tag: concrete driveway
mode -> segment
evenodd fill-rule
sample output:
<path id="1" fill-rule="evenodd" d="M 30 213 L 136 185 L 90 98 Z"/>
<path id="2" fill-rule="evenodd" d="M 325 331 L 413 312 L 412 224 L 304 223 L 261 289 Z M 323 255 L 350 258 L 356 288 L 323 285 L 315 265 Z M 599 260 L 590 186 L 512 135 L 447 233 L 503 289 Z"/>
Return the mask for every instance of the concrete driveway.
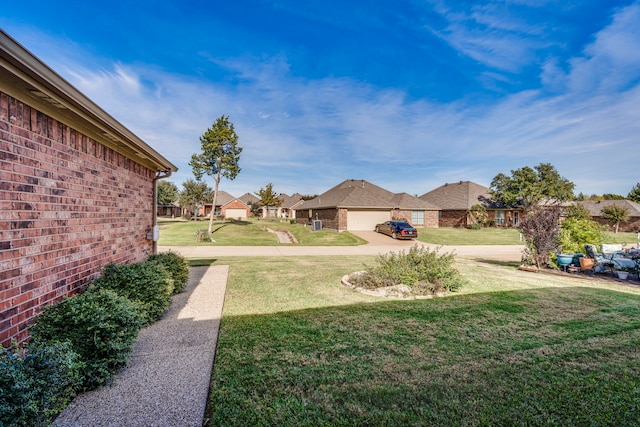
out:
<path id="1" fill-rule="evenodd" d="M 387 235 L 373 231 L 350 231 L 350 233 L 355 235 L 367 241 L 368 245 L 375 246 L 382 246 L 397 247 L 402 248 L 404 247 L 409 248 L 415 245 L 417 241 L 413 239 L 403 240 L 398 239 L 394 239 Z"/>

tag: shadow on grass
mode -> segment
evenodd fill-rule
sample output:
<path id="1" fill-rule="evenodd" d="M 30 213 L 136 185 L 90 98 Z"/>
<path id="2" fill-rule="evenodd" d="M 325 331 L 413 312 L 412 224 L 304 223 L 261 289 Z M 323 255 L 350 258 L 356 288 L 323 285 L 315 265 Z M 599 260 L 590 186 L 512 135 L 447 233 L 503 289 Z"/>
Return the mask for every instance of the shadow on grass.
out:
<path id="1" fill-rule="evenodd" d="M 495 265 L 505 267 L 510 267 L 517 268 L 521 265 L 520 261 L 507 260 L 489 259 L 479 258 L 475 258 L 474 261 Z"/>
<path id="2" fill-rule="evenodd" d="M 188 265 L 191 267 L 195 267 L 210 266 L 214 264 L 217 260 L 216 258 L 187 258 Z"/>
<path id="3" fill-rule="evenodd" d="M 506 425 L 515 419 L 530 425 L 587 425 L 596 421 L 608 425 L 637 425 L 637 375 L 640 370 L 640 360 L 636 358 L 640 311 L 640 297 L 610 290 L 576 287 L 512 291 L 429 300 L 397 301 L 306 309 L 286 312 L 224 317 L 216 355 L 206 425 Z"/>

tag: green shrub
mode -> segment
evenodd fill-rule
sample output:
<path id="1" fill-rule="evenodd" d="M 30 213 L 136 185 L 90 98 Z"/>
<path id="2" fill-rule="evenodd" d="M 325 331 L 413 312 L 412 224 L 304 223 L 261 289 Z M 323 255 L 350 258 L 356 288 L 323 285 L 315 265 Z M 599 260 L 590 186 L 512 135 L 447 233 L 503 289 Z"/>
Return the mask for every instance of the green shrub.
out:
<path id="1" fill-rule="evenodd" d="M 560 236 L 560 244 L 564 253 L 584 253 L 584 244 L 592 244 L 597 247 L 603 243 L 604 236 L 600 224 L 590 219 L 576 217 L 565 218 L 561 225 Z"/>
<path id="2" fill-rule="evenodd" d="M 173 252 L 166 252 L 149 256 L 148 261 L 162 265 L 169 273 L 173 282 L 173 295 L 183 291 L 189 277 L 189 267 L 185 258 L 178 254 Z"/>
<path id="3" fill-rule="evenodd" d="M 23 350 L 15 349 L 3 349 L 0 355 L 0 426 L 48 426 L 55 416 L 64 409 L 75 396 L 80 388 L 81 378 L 79 371 L 81 367 L 77 354 L 73 351 L 70 343 L 54 343 L 48 346 Z"/>
<path id="4" fill-rule="evenodd" d="M 145 261 L 126 265 L 119 265 L 111 264 L 106 266 L 103 275 L 94 281 L 94 287 L 112 290 L 136 303 L 139 307 L 144 319 L 144 324 L 148 324 L 160 319 L 165 310 L 169 307 L 172 301 L 171 296 L 173 292 L 173 282 L 168 271 L 158 263 Z"/>
<path id="5" fill-rule="evenodd" d="M 357 286 L 371 289 L 402 284 L 410 286 L 416 294 L 428 294 L 443 291 L 457 291 L 466 281 L 453 266 L 455 258 L 451 253 L 439 255 L 437 249 L 433 251 L 416 245 L 407 252 L 403 251 L 397 254 L 393 252 L 377 256 L 377 266 L 365 266 L 366 272 L 353 278 L 353 283 Z"/>
<path id="6" fill-rule="evenodd" d="M 107 289 L 90 288 L 86 292 L 67 298 L 55 305 L 47 307 L 37 319 L 31 331 L 33 345 L 39 349 L 57 343 L 69 342 L 84 364 L 82 390 L 88 390 L 99 387 L 111 379 L 116 369 L 126 365 L 141 326 L 143 320 L 137 306 L 127 298 Z"/>

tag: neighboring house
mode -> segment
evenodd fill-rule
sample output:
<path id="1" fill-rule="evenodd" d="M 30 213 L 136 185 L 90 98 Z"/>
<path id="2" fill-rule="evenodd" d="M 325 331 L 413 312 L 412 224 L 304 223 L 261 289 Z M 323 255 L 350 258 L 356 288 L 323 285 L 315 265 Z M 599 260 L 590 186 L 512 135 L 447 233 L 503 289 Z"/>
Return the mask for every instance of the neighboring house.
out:
<path id="1" fill-rule="evenodd" d="M 225 191 L 220 190 L 217 192 L 216 203 L 216 207 L 213 215 L 221 215 L 221 208 L 235 199 L 235 197 Z M 199 208 L 198 216 L 209 216 L 211 212 L 212 203 L 206 203 Z"/>
<path id="2" fill-rule="evenodd" d="M 157 207 L 157 215 L 167 217 L 180 217 L 182 214 L 182 209 L 176 201 L 172 204 L 168 205 L 164 205 L 158 204 Z"/>
<path id="3" fill-rule="evenodd" d="M 248 192 L 238 198 L 240 199 L 239 200 L 246 204 L 250 209 L 250 216 L 258 215 L 259 213 L 259 208 L 260 200 L 254 195 Z"/>
<path id="4" fill-rule="evenodd" d="M 251 210 L 249 206 L 245 203 L 239 199 L 236 198 L 221 206 L 221 216 L 225 218 L 241 220 L 246 219 L 251 215 Z"/>
<path id="5" fill-rule="evenodd" d="M 394 193 L 363 180 L 355 180 L 351 179 L 341 183 L 315 198 L 304 202 L 296 208 L 296 222 L 306 224 L 314 220 L 321 220 L 323 228 L 343 231 L 374 230 L 376 224 L 393 219 L 400 219 L 408 221 L 414 226 L 425 227 L 438 227 L 438 207 L 406 193 Z"/>
<path id="6" fill-rule="evenodd" d="M 603 200 L 599 201 L 581 201 L 577 202 L 585 207 L 589 212 L 593 220 L 602 225 L 612 225 L 602 217 L 602 210 L 603 208 L 615 205 L 627 209 L 629 213 L 629 220 L 620 224 L 618 231 L 625 232 L 635 232 L 640 233 L 640 204 L 629 200 Z"/>
<path id="7" fill-rule="evenodd" d="M 469 217 L 469 209 L 475 205 L 483 205 L 487 211 L 487 221 L 492 221 L 496 226 L 505 227 L 517 227 L 522 217 L 522 211 L 518 209 L 506 208 L 492 203 L 490 199 L 490 189 L 470 181 L 462 181 L 454 183 L 447 183 L 419 197 L 419 198 L 440 208 L 439 221 L 439 227 L 465 227 L 473 222 Z"/>
<path id="8" fill-rule="evenodd" d="M 278 197 L 281 202 L 279 206 L 271 206 L 267 208 L 264 206 L 260 207 L 261 217 L 266 218 L 287 218 L 296 219 L 296 208 L 302 204 L 303 200 L 303 195 L 296 193 L 292 196 L 282 193 Z M 268 214 L 266 213 L 268 208 Z"/>
<path id="9" fill-rule="evenodd" d="M 169 176 L 177 168 L 129 130 L 104 111 L 0 29 L 0 312 L 0 342 L 7 347 L 13 339 L 23 343 L 28 337 L 27 325 L 47 306 L 75 293 L 100 274 L 104 266 L 110 263 L 122 264 L 142 261 L 155 250 L 156 203 L 155 198 L 157 180 Z"/>

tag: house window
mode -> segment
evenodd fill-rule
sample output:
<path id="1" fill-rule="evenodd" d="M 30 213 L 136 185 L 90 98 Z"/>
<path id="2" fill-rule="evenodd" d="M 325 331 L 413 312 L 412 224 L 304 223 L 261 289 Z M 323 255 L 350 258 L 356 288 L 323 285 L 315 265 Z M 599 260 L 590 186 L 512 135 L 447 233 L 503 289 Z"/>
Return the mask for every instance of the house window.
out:
<path id="1" fill-rule="evenodd" d="M 496 211 L 495 214 L 495 224 L 498 225 L 505 225 L 505 211 Z"/>
<path id="2" fill-rule="evenodd" d="M 515 211 L 513 213 L 513 225 L 514 227 L 518 227 L 519 225 L 519 212 Z"/>
<path id="3" fill-rule="evenodd" d="M 412 212 L 412 216 L 411 220 L 412 224 L 424 224 L 424 211 L 418 210 L 413 210 Z"/>

